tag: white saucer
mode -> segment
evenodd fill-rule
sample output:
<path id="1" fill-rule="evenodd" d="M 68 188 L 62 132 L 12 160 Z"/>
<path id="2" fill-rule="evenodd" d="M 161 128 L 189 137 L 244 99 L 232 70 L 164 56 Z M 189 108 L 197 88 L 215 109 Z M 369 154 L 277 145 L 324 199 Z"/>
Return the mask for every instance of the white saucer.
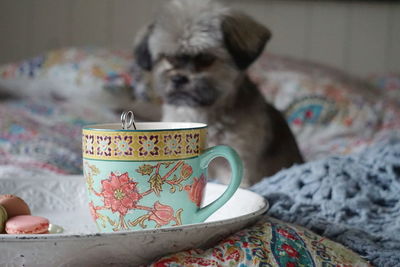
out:
<path id="1" fill-rule="evenodd" d="M 204 223 L 165 228 L 111 233 L 98 233 L 96 227 L 89 214 L 84 185 L 84 180 L 82 176 L 59 176 L 57 177 L 36 179 L 12 179 L 0 178 L 0 194 L 14 194 L 23 198 L 31 208 L 32 214 L 46 217 L 54 224 L 64 227 L 64 232 L 60 234 L 36 235 L 0 235 L 0 266 L 6 265 L 17 266 L 78 266 L 125 265 L 134 266 L 146 263 L 162 255 L 196 247 L 207 246 L 236 231 L 255 222 L 268 208 L 268 203 L 258 194 L 240 188 L 230 201 L 214 214 Z M 226 186 L 211 183 L 207 184 L 205 204 L 209 203 L 219 196 L 225 190 Z"/>

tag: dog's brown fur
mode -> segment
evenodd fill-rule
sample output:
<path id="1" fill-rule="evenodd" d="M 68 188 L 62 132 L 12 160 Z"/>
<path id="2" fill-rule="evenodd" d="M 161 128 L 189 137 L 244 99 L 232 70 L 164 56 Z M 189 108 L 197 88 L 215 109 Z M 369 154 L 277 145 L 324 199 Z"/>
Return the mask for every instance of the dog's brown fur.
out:
<path id="1" fill-rule="evenodd" d="M 135 46 L 136 62 L 145 74 L 141 77 L 150 77 L 150 83 L 164 96 L 163 121 L 182 121 L 203 122 L 209 124 L 209 146 L 225 144 L 235 148 L 244 162 L 245 174 L 242 186 L 249 186 L 259 181 L 262 177 L 272 175 L 282 169 L 303 161 L 295 140 L 283 116 L 271 104 L 267 103 L 255 84 L 251 82 L 246 73 L 246 69 L 260 55 L 271 35 L 269 30 L 246 15 L 230 9 L 210 0 L 173 0 L 163 10 L 155 21 L 144 29 L 137 39 Z M 217 163 L 212 175 L 223 182 L 229 183 L 229 168 L 225 162 Z"/>

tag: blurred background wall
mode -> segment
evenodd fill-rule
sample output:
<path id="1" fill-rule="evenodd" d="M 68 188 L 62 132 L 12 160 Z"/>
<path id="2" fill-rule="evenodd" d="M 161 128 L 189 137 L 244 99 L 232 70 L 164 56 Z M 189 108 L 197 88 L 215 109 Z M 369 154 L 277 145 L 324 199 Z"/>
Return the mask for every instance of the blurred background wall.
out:
<path id="1" fill-rule="evenodd" d="M 336 1 L 229 0 L 230 4 L 247 12 L 269 27 L 273 33 L 273 38 L 267 49 L 272 52 L 329 64 L 358 75 L 381 72 L 400 72 L 400 4 L 396 2 L 368 1 Z M 48 50 L 68 46 L 84 46 L 89 45 L 113 48 L 130 49 L 134 35 L 141 26 L 150 21 L 158 7 L 164 0 L 0 0 L 0 64 L 33 56 Z"/>

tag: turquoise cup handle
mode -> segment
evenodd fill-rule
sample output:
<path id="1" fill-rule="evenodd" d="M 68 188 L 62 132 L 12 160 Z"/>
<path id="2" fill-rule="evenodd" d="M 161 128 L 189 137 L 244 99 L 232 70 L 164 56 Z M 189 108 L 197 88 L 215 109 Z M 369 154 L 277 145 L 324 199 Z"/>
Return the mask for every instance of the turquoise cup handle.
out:
<path id="1" fill-rule="evenodd" d="M 200 222 L 206 221 L 205 220 L 222 206 L 231 198 L 238 188 L 241 182 L 243 174 L 243 165 L 241 160 L 237 152 L 230 147 L 221 145 L 222 146 L 215 146 L 208 149 L 202 154 L 200 156 L 200 169 L 207 169 L 210 162 L 214 159 L 218 157 L 223 157 L 227 160 L 231 167 L 231 171 L 232 175 L 230 183 L 224 193 L 217 199 L 211 203 L 204 207 L 199 209 L 197 213 L 197 221 Z"/>

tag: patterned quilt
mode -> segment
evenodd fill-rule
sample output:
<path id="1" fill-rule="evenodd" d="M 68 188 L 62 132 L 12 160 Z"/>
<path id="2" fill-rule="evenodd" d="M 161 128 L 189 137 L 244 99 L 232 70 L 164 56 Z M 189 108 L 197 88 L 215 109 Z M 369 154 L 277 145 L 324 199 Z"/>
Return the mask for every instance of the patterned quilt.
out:
<path id="1" fill-rule="evenodd" d="M 117 122 L 119 118 L 112 110 L 145 105 L 146 113 L 159 114 L 159 97 L 152 91 L 137 91 L 138 87 L 130 72 L 131 57 L 127 51 L 111 51 L 103 49 L 78 49 L 74 48 L 53 51 L 32 59 L 0 66 L 0 87 L 3 92 L 16 94 L 18 98 L 0 99 L 0 175 L 28 175 L 32 177 L 51 173 L 64 174 L 78 174 L 82 173 L 80 133 L 82 125 L 95 122 Z M 259 85 L 266 98 L 284 113 L 299 143 L 304 156 L 309 162 L 334 156 L 352 155 L 383 141 L 400 137 L 400 75 L 376 75 L 361 80 L 325 66 L 269 54 L 265 54 L 250 70 L 250 75 Z M 324 238 L 298 226 L 268 218 L 259 224 L 244 230 L 222 241 L 214 247 L 191 250 L 162 258 L 152 265 L 159 266 L 263 266 L 310 266 L 311 261 L 317 266 L 367 266 L 363 259 L 339 244 Z"/>
<path id="2" fill-rule="evenodd" d="M 331 155 L 341 155 L 360 151 L 374 143 L 387 139 L 394 135 L 399 136 L 400 120 L 400 74 L 372 75 L 363 79 L 356 78 L 340 71 L 323 65 L 265 53 L 249 70 L 250 77 L 257 83 L 267 99 L 285 114 L 289 124 L 295 134 L 302 151 L 306 159 L 312 160 Z M 76 48 L 68 48 L 49 52 L 31 59 L 0 66 L 0 88 L 6 88 L 20 96 L 39 99 L 53 99 L 93 106 L 106 109 L 133 109 L 135 113 L 147 120 L 157 119 L 160 114 L 160 96 L 150 88 L 146 88 L 131 75 L 132 57 L 130 51 L 119 51 L 95 48 L 80 49 Z"/>

